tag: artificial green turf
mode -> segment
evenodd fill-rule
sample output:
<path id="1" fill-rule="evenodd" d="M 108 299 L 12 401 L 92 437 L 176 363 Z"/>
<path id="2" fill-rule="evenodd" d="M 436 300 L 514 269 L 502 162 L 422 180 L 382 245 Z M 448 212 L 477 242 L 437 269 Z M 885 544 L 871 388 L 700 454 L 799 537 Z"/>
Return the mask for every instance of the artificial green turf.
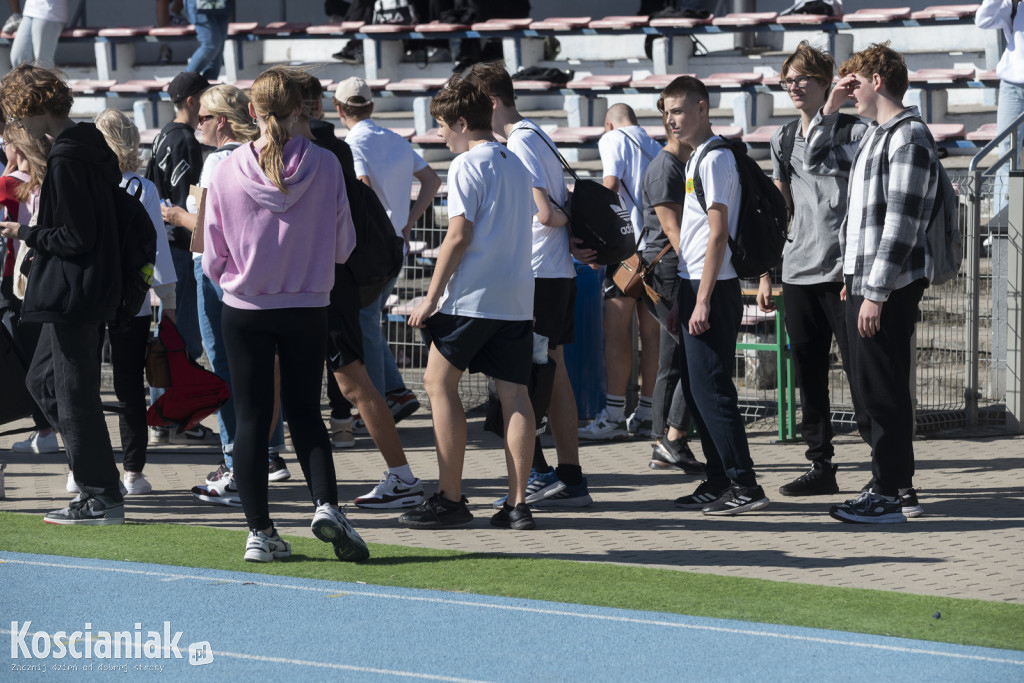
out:
<path id="1" fill-rule="evenodd" d="M 359 565 L 336 561 L 331 546 L 310 538 L 290 537 L 292 557 L 267 564 L 247 563 L 242 559 L 246 532 L 182 525 L 131 524 L 89 528 L 41 524 L 38 515 L 0 513 L 0 550 L 251 572 L 264 574 L 544 600 L 847 631 L 1024 651 L 1024 605 L 750 579 L 641 567 L 528 558 L 371 544 L 371 560 Z"/>

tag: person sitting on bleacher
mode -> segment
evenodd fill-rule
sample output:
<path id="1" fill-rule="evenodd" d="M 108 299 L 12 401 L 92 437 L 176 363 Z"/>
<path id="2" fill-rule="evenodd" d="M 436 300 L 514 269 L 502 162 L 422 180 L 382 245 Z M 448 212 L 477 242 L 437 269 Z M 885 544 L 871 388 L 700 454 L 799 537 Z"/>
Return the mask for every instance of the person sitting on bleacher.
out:
<path id="1" fill-rule="evenodd" d="M 395 133 L 376 124 L 371 118 L 374 108 L 371 90 L 362 78 L 349 78 L 338 85 L 333 101 L 343 124 L 350 130 L 345 140 L 351 147 L 357 178 L 373 189 L 387 211 L 397 235 L 404 239 L 407 251 L 413 227 L 431 204 L 441 184 L 439 177 L 407 141 Z M 377 389 L 386 399 L 396 423 L 413 414 L 420 406 L 417 396 L 407 389 L 390 348 L 381 331 L 381 317 L 397 281 L 397 277 L 386 285 L 376 300 L 361 310 L 360 315 L 367 373 Z M 414 177 L 421 187 L 411 209 L 409 204 Z M 356 433 L 366 434 L 365 424 L 360 420 L 347 426 Z"/>
<path id="2" fill-rule="evenodd" d="M 837 466 L 832 464 L 833 449 L 829 384 L 831 341 L 836 338 L 844 371 L 850 377 L 850 353 L 845 318 L 845 305 L 840 295 L 843 287 L 839 231 L 847 206 L 848 165 L 826 173 L 816 173 L 803 162 L 811 119 L 824 104 L 833 79 L 834 65 L 832 57 L 802 42 L 782 65 L 781 82 L 801 116 L 777 130 L 770 142 L 774 181 L 786 198 L 792 219 L 783 258 L 782 285 L 786 325 L 800 398 L 802 418 L 801 430 L 812 469 L 778 490 L 786 496 L 822 495 L 839 492 L 835 476 Z M 840 138 L 854 142 L 863 136 L 868 126 L 855 116 L 840 115 Z M 763 312 L 774 312 L 771 271 L 761 276 L 757 302 Z M 867 429 L 858 393 L 851 379 L 851 392 L 857 424 Z"/>

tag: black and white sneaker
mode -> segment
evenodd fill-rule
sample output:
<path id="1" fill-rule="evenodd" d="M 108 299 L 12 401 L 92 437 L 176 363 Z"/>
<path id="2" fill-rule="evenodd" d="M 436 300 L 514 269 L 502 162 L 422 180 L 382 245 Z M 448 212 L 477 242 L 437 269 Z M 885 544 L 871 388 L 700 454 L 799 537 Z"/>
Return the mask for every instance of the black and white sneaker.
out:
<path id="1" fill-rule="evenodd" d="M 468 508 L 467 499 L 463 496 L 459 502 L 451 501 L 443 497 L 444 493 L 439 491 L 414 509 L 400 516 L 398 521 L 400 525 L 410 528 L 419 529 L 439 529 L 463 527 L 472 523 L 473 517 Z"/>
<path id="2" fill-rule="evenodd" d="M 680 442 L 678 447 L 666 438 L 662 438 L 654 444 L 651 459 L 649 463 L 649 468 L 657 471 L 680 470 L 689 474 L 702 474 L 705 470 L 704 464 L 698 461 L 685 441 Z"/>
<path id="3" fill-rule="evenodd" d="M 515 530 L 531 530 L 537 528 L 531 512 L 529 506 L 524 503 L 520 503 L 513 507 L 505 503 L 501 509 L 492 516 L 490 521 L 492 526 L 503 528 L 509 528 Z"/>
<path id="4" fill-rule="evenodd" d="M 94 495 L 83 492 L 74 498 L 66 508 L 49 512 L 44 517 L 45 523 L 61 525 L 112 525 L 124 523 L 124 508 L 123 497 L 119 500 L 114 497 L 101 494 Z"/>
<path id="5" fill-rule="evenodd" d="M 364 541 L 348 520 L 343 511 L 334 506 L 327 504 L 323 504 L 317 507 L 310 529 L 319 540 L 333 544 L 336 557 L 341 561 L 354 562 L 363 562 L 370 558 L 370 554 Z"/>
<path id="6" fill-rule="evenodd" d="M 851 523 L 899 523 L 906 522 L 907 518 L 902 511 L 902 503 L 900 499 L 891 500 L 880 494 L 865 490 L 858 498 L 847 501 L 841 505 L 832 506 L 829 512 L 830 516 L 840 521 Z"/>
<path id="7" fill-rule="evenodd" d="M 838 493 L 839 490 L 835 474 L 839 466 L 830 463 L 814 461 L 810 470 L 806 472 L 790 483 L 780 487 L 779 492 L 786 496 L 803 496 L 833 494 Z"/>
<path id="8" fill-rule="evenodd" d="M 716 500 L 702 508 L 702 512 L 707 515 L 724 516 L 731 516 L 763 509 L 771 502 L 761 486 L 744 487 L 733 484 Z"/>
<path id="9" fill-rule="evenodd" d="M 718 499 L 729 487 L 729 483 L 714 483 L 710 480 L 706 480 L 701 482 L 692 494 L 678 498 L 674 502 L 675 506 L 682 509 L 695 510 L 701 510 L 707 505 Z"/>
<path id="10" fill-rule="evenodd" d="M 283 458 L 277 454 L 273 454 L 269 460 L 268 469 L 268 480 L 274 482 L 286 481 L 291 477 L 290 473 Z"/>
<path id="11" fill-rule="evenodd" d="M 900 488 L 897 493 L 902 502 L 902 511 L 905 517 L 910 518 L 915 518 L 923 515 L 923 509 L 918 500 L 916 488 Z M 873 476 L 866 485 L 861 489 L 861 493 L 870 492 L 878 493 L 877 482 Z"/>
<path id="12" fill-rule="evenodd" d="M 168 430 L 168 437 L 167 442 L 172 445 L 176 445 L 187 446 L 220 444 L 220 439 L 219 435 L 208 428 L 200 424 L 189 430 L 184 430 L 180 432 L 176 430 Z"/>
<path id="13" fill-rule="evenodd" d="M 208 486 L 216 483 L 231 473 L 231 471 L 226 465 L 226 461 L 222 460 L 215 471 L 208 473 L 205 482 Z"/>

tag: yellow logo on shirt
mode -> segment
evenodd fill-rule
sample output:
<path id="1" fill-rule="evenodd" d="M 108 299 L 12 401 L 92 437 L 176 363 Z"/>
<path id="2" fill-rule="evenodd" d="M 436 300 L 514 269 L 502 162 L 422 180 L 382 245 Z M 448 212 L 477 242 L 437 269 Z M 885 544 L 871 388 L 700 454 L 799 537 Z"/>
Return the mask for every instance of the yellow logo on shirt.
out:
<path id="1" fill-rule="evenodd" d="M 692 178 L 688 178 L 686 182 L 686 194 L 690 194 L 694 192 L 694 184 Z"/>

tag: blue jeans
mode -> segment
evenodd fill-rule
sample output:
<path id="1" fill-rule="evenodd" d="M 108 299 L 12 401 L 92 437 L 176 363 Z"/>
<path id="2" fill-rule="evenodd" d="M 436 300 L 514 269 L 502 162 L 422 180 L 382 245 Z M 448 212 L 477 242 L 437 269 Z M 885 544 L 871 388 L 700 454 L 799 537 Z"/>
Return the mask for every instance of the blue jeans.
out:
<path id="1" fill-rule="evenodd" d="M 11 63 L 13 68 L 23 63 L 34 61 L 41 66 L 50 67 L 54 65 L 54 56 L 61 33 L 64 27 L 62 23 L 24 16 L 11 46 Z"/>
<path id="2" fill-rule="evenodd" d="M 223 10 L 212 10 L 196 11 L 196 0 L 185 0 L 185 12 L 190 22 L 194 25 L 199 46 L 189 60 L 186 70 L 199 73 L 211 81 L 216 79 L 219 75 L 230 18 L 233 10 L 233 1 Z"/>
<path id="3" fill-rule="evenodd" d="M 197 284 L 198 319 L 204 348 L 214 373 L 231 385 L 230 371 L 222 332 L 223 292 L 219 285 L 208 278 L 202 270 L 201 259 L 195 259 L 193 268 Z M 234 398 L 229 398 L 217 413 L 220 439 L 227 466 L 232 467 L 231 457 L 236 429 Z M 273 448 L 284 445 L 283 418 L 280 414 L 269 444 Z"/>
<path id="4" fill-rule="evenodd" d="M 387 301 L 397 282 L 397 277 L 386 285 L 377 299 L 360 310 L 359 316 L 364 348 L 364 361 L 367 373 L 376 389 L 383 395 L 389 392 L 406 388 L 405 384 L 393 355 L 382 331 L 381 322 L 381 315 Z"/>
<path id="5" fill-rule="evenodd" d="M 687 329 L 696 303 L 700 280 L 681 280 L 678 292 L 678 303 L 683 351 L 681 355 L 681 384 L 686 401 L 699 431 L 703 452 L 707 460 L 707 475 L 709 480 L 721 484 L 731 481 L 743 487 L 756 486 L 756 478 L 746 436 L 743 418 L 738 408 L 738 395 L 732 379 L 738 332 L 742 315 L 741 287 L 738 278 L 717 281 L 710 302 L 709 330 L 698 336 L 692 336 Z"/>
<path id="6" fill-rule="evenodd" d="M 198 359 L 203 353 L 202 338 L 199 327 L 197 311 L 196 283 L 193 262 L 193 252 L 177 247 L 171 246 L 170 250 L 177 280 L 175 290 L 176 303 L 175 324 L 186 346 L 187 351 L 193 359 Z"/>
<path id="7" fill-rule="evenodd" d="M 998 92 L 997 115 L 997 127 L 1000 132 L 1008 127 L 1024 110 L 1024 85 L 1019 85 L 1000 80 Z M 1009 165 L 1003 165 L 997 173 L 994 179 L 994 201 L 993 212 L 998 213 L 1008 204 L 1008 179 Z M 1010 141 L 1008 137 L 1000 143 L 998 149 L 1000 156 L 1010 150 Z"/>

